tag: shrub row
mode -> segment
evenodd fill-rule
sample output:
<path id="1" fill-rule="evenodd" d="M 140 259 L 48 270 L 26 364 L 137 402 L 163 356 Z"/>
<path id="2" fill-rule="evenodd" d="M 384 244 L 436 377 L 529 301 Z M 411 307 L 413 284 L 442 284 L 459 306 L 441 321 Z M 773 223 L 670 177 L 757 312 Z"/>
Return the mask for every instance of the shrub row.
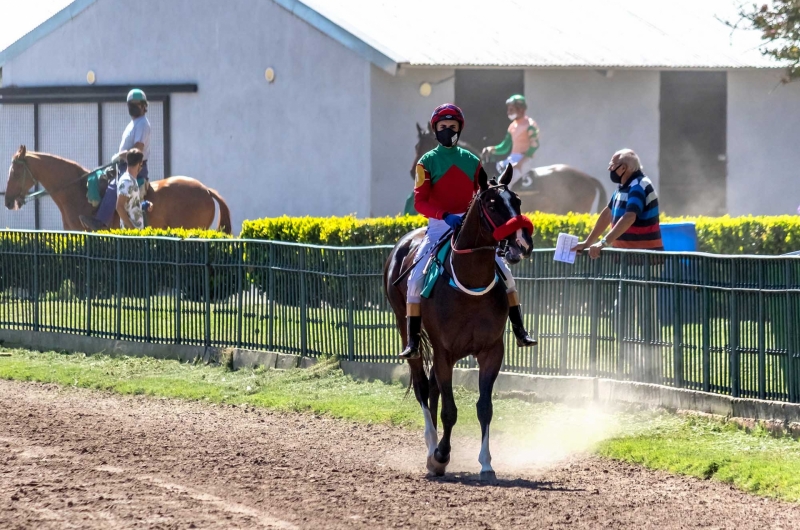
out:
<path id="1" fill-rule="evenodd" d="M 353 216 L 337 217 L 282 217 L 244 221 L 241 238 L 294 242 L 338 246 L 356 246 L 386 244 L 393 244 L 404 234 L 411 230 L 425 225 L 427 221 L 423 216 L 408 216 L 359 219 Z M 720 254 L 741 254 L 774 255 L 800 250 L 800 216 L 779 216 L 713 217 L 697 217 L 663 218 L 662 223 L 679 222 L 695 222 L 698 235 L 699 251 Z M 554 248 L 559 233 L 566 232 L 585 239 L 598 219 L 596 214 L 575 214 L 561 215 L 541 213 L 529 214 L 536 229 L 533 241 L 538 248 Z"/>

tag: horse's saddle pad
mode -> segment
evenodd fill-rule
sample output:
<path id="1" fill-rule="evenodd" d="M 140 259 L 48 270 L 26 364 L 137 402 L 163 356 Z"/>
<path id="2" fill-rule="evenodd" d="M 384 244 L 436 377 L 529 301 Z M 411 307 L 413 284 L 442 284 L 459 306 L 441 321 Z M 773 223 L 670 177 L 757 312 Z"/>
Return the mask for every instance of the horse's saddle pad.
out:
<path id="1" fill-rule="evenodd" d="M 435 284 L 441 274 L 444 273 L 444 265 L 443 265 L 451 247 L 450 241 L 448 241 L 442 245 L 434 255 L 428 258 L 434 262 L 429 264 L 427 273 L 424 280 L 423 289 L 421 295 L 426 298 L 430 298 Z"/>
<path id="2" fill-rule="evenodd" d="M 109 182 L 115 180 L 117 175 L 116 169 L 113 166 L 105 169 L 99 168 L 91 173 L 87 178 L 87 199 L 94 208 L 98 207 L 108 188 Z M 145 185 L 145 179 L 140 177 L 136 180 L 140 187 Z"/>

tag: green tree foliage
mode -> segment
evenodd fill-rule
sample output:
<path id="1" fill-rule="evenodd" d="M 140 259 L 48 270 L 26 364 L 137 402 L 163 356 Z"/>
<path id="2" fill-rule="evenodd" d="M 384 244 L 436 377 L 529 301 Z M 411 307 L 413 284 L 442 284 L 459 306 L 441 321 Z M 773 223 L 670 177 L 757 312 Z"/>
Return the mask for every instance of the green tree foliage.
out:
<path id="1" fill-rule="evenodd" d="M 788 82 L 800 78 L 800 0 L 773 0 L 768 3 L 743 5 L 740 9 L 740 14 L 743 20 L 752 28 L 761 32 L 761 38 L 765 43 L 761 52 L 789 65 L 783 82 Z"/>

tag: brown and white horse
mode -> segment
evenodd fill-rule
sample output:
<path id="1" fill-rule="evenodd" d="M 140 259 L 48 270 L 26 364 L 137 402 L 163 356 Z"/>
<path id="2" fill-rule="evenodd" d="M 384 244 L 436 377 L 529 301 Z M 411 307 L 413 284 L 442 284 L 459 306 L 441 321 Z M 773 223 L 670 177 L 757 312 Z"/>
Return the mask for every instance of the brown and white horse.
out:
<path id="1" fill-rule="evenodd" d="M 79 220 L 80 215 L 92 216 L 96 208 L 87 200 L 87 183 L 84 177 L 88 171 L 75 162 L 45 153 L 29 152 L 23 144 L 12 158 L 5 195 L 5 204 L 8 209 L 15 210 L 23 206 L 28 193 L 38 183 L 47 191 L 61 212 L 64 230 L 84 231 L 84 227 Z M 156 228 L 210 228 L 215 216 L 215 200 L 220 210 L 218 229 L 230 235 L 232 228 L 229 208 L 218 192 L 189 177 L 178 176 L 151 182 L 145 198 L 154 205 L 153 211 L 147 214 L 148 226 Z M 119 217 L 115 212 L 111 227 L 119 227 Z"/>

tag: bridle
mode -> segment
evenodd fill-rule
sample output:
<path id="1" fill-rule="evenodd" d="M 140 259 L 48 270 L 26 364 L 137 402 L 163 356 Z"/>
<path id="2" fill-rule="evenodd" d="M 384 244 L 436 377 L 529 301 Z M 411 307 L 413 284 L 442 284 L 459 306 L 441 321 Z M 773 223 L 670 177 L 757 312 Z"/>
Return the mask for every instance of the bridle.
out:
<path id="1" fill-rule="evenodd" d="M 484 233 L 488 226 L 494 239 L 494 234 L 500 226 L 493 220 L 489 211 L 482 199 L 483 195 L 492 190 L 504 189 L 508 190 L 507 185 L 499 184 L 490 187 L 474 196 L 467 210 L 469 212 L 472 207 L 474 202 L 477 201 L 480 221 L 479 228 L 480 232 Z M 454 232 L 451 242 L 451 247 L 454 254 L 468 254 L 489 250 L 496 251 L 499 249 L 498 255 L 503 256 L 507 253 L 508 242 L 505 238 L 499 241 L 495 239 L 495 245 L 463 249 L 456 248 L 461 232 L 459 231 L 457 236 Z"/>
<path id="2" fill-rule="evenodd" d="M 22 203 L 25 204 L 31 200 L 43 195 L 51 195 L 64 189 L 98 171 L 105 171 L 106 169 L 115 164 L 107 164 L 82 175 L 76 179 L 68 182 L 51 192 L 43 188 L 30 195 L 25 194 Z M 30 178 L 34 185 L 35 186 L 41 186 L 40 182 L 36 179 L 24 158 L 20 159 L 12 159 L 12 165 L 22 165 L 24 169 L 23 183 L 25 178 Z"/>

